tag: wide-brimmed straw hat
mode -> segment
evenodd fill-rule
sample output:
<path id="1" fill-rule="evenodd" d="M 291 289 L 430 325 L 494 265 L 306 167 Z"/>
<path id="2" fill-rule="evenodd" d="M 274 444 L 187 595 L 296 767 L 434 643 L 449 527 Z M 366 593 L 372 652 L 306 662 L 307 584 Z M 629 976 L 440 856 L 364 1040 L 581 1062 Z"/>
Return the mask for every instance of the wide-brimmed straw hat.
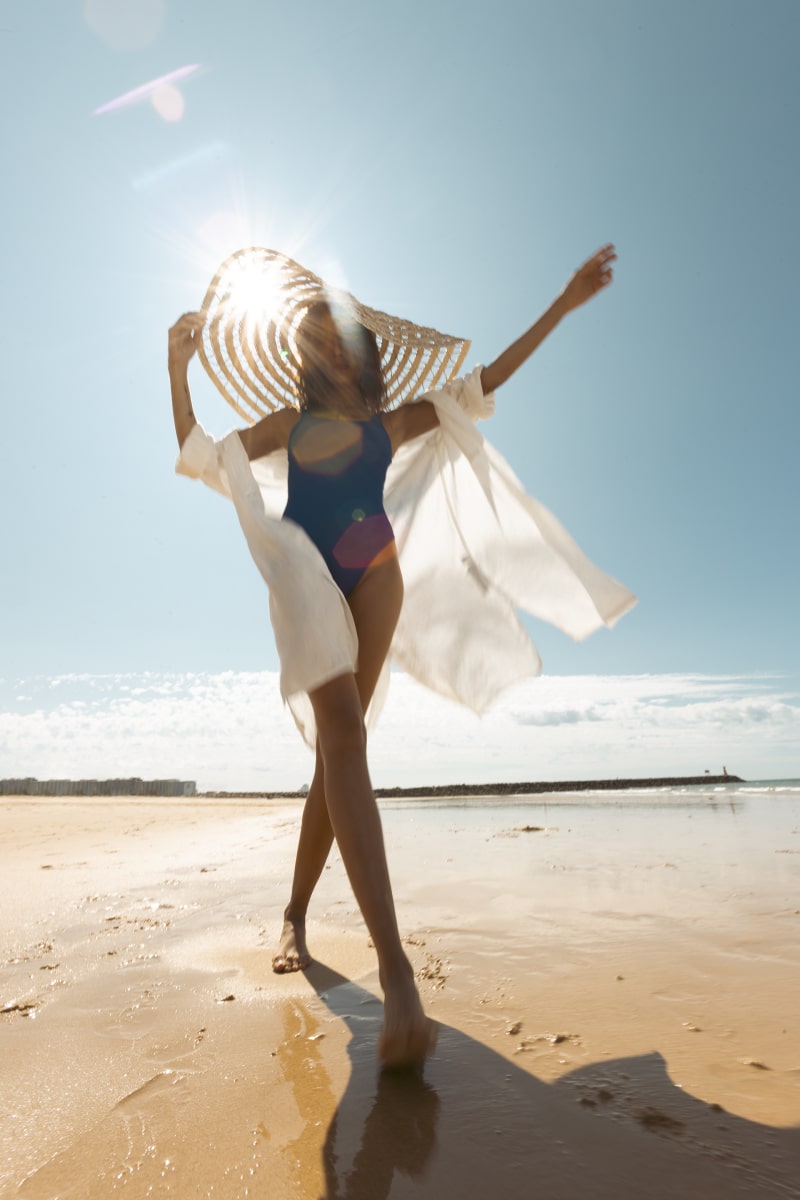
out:
<path id="1" fill-rule="evenodd" d="M 295 338 L 298 326 L 311 304 L 326 300 L 334 313 L 359 322 L 376 335 L 386 390 L 384 409 L 395 407 L 407 399 L 441 386 L 458 373 L 471 342 L 436 331 L 364 306 L 348 292 L 328 286 L 323 280 L 280 252 L 254 246 L 236 252 L 221 263 L 201 304 L 206 317 L 198 355 L 222 395 L 242 417 L 251 423 L 283 406 L 298 407 L 299 360 Z"/>

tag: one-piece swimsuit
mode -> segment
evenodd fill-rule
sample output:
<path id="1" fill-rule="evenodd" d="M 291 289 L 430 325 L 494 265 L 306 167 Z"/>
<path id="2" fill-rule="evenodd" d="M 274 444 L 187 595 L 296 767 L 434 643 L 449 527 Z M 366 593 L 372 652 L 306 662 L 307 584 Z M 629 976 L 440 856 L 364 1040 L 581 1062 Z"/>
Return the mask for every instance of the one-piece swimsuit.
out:
<path id="1" fill-rule="evenodd" d="M 334 580 L 345 596 L 349 595 L 370 567 L 394 554 L 394 533 L 383 506 L 383 493 L 386 474 L 392 455 L 390 439 L 379 414 L 365 420 L 353 420 L 305 412 L 291 430 L 288 446 L 288 500 L 283 516 L 302 527 L 322 554 Z"/>

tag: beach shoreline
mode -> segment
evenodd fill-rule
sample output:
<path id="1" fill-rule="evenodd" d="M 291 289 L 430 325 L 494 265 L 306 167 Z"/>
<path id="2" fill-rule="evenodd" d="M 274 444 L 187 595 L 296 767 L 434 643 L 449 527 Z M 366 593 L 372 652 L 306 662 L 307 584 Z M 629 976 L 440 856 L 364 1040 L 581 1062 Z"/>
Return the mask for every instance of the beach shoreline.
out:
<path id="1" fill-rule="evenodd" d="M 458 783 L 413 787 L 387 786 L 374 788 L 377 798 L 470 797 L 529 795 L 568 791 L 642 790 L 702 786 L 722 786 L 746 783 L 739 776 L 726 774 L 717 776 L 706 773 L 701 776 L 680 776 L 644 778 L 610 778 L 596 780 L 536 781 L 481 783 Z M 195 781 L 170 779 L 166 780 L 119 779 L 101 780 L 39 780 L 32 777 L 10 780 L 0 780 L 0 798 L 15 796 L 30 796 L 75 798 L 84 796 L 113 797 L 120 799 L 157 797 L 175 799 L 183 797 L 221 799 L 303 799 L 308 788 L 294 791 L 237 791 L 213 789 L 197 790 Z"/>
<path id="2" fill-rule="evenodd" d="M 274 976 L 269 964 L 287 891 L 300 815 L 299 803 L 199 798 L 156 800 L 0 798 L 0 840 L 4 866 L 0 1033 L 4 1046 L 1 1194 L 29 1197 L 182 1195 L 375 1198 L 531 1194 L 532 1181 L 547 1196 L 788 1196 L 800 1169 L 800 1055 L 792 997 L 800 963 L 796 902 L 800 845 L 800 798 L 745 797 L 725 792 L 639 799 L 590 794 L 560 806 L 558 796 L 454 803 L 389 801 L 381 807 L 400 923 L 426 1007 L 441 1026 L 439 1045 L 421 1080 L 381 1081 L 373 1058 L 381 1016 L 375 958 L 336 853 L 323 875 L 308 931 L 317 963 L 305 976 Z"/>

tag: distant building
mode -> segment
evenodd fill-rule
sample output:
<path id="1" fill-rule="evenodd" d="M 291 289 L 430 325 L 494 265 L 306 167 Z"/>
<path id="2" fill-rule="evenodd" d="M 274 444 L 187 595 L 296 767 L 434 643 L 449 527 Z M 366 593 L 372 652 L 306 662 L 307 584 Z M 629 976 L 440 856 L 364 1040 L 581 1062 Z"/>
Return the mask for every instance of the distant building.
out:
<path id="1" fill-rule="evenodd" d="M 197 795 L 196 782 L 172 779 L 164 780 L 144 780 L 137 778 L 97 780 L 72 780 L 64 779 L 40 781 L 29 777 L 21 779 L 0 779 L 0 795 L 43 796 L 163 796 L 172 797 Z"/>

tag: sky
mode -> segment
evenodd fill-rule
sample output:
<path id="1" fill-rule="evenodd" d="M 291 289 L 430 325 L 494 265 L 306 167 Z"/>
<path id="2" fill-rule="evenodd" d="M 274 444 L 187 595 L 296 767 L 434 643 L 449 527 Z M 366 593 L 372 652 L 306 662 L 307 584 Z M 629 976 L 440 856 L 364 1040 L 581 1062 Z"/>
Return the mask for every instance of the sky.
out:
<path id="1" fill-rule="evenodd" d="M 203 0 L 37 0 L 1 10 L 0 57 L 5 285 L 0 300 L 4 337 L 0 695 L 0 775 L 190 777 L 205 787 L 277 790 L 307 781 L 311 762 L 277 696 L 277 661 L 264 591 L 228 502 L 173 472 L 176 448 L 166 371 L 166 330 L 180 313 L 198 307 L 217 264 L 242 245 L 272 246 L 349 287 L 364 303 L 473 340 L 468 365 L 491 360 L 550 304 L 579 263 L 608 240 L 619 252 L 614 286 L 564 322 L 498 395 L 497 413 L 482 429 L 534 495 L 554 511 L 593 560 L 639 595 L 639 605 L 614 628 L 576 647 L 562 633 L 527 619 L 546 673 L 508 693 L 482 722 L 396 676 L 384 717 L 370 740 L 374 779 L 381 784 L 701 773 L 723 767 L 751 778 L 800 776 L 797 325 L 800 277 L 797 55 L 800 13 L 796 0 L 603 0 L 365 3 L 207 3 Z M 199 420 L 218 436 L 239 422 L 194 361 L 189 378 Z"/>

